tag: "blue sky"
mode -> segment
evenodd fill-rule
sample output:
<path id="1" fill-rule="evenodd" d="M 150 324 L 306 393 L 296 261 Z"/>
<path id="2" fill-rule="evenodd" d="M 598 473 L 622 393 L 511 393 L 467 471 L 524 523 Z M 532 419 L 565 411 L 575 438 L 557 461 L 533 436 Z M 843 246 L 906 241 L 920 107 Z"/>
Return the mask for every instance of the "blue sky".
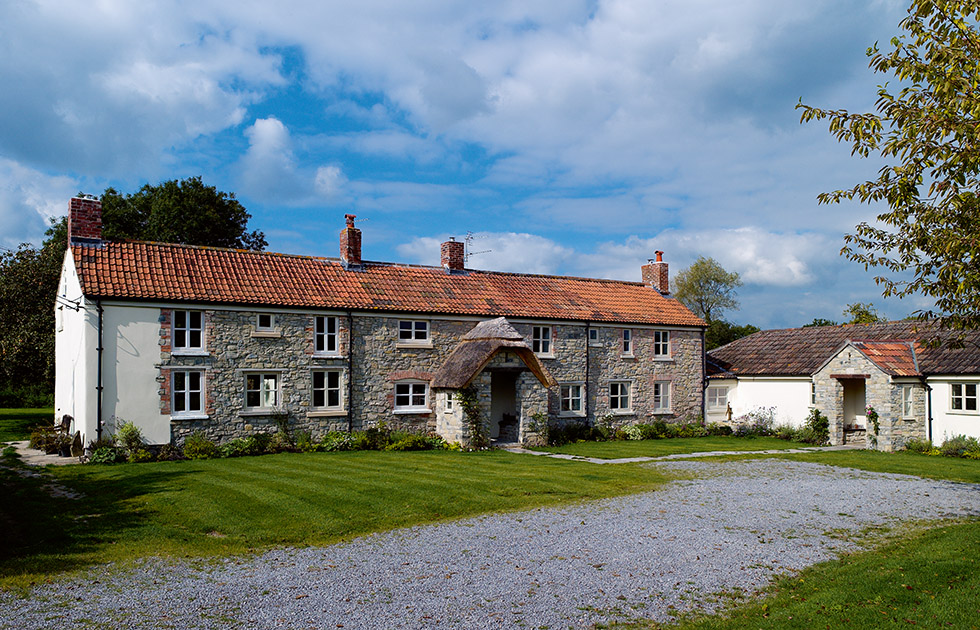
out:
<path id="1" fill-rule="evenodd" d="M 48 217 L 63 215 L 74 192 L 133 191 L 145 183 L 201 175 L 207 183 L 236 194 L 253 216 L 250 227 L 265 231 L 272 251 L 336 257 L 344 213 L 357 214 L 365 259 L 437 264 L 442 239 L 474 233 L 472 268 L 639 280 L 641 263 L 662 249 L 674 273 L 704 254 L 742 275 L 741 309 L 726 318 L 767 328 L 800 325 L 818 317 L 837 319 L 850 301 L 873 302 L 883 314 L 897 319 L 929 304 L 881 298 L 871 273 L 839 256 L 844 234 L 877 212 L 863 205 L 817 206 L 815 195 L 872 177 L 881 164 L 854 158 L 818 124 L 800 125 L 795 103 L 868 111 L 884 78 L 869 71 L 865 50 L 896 35 L 907 6 L 892 0 L 597 1 L 481 2 L 240 2 L 214 1 L 134 3 L 12 0 L 0 8 L 0 247 L 40 241 Z"/>

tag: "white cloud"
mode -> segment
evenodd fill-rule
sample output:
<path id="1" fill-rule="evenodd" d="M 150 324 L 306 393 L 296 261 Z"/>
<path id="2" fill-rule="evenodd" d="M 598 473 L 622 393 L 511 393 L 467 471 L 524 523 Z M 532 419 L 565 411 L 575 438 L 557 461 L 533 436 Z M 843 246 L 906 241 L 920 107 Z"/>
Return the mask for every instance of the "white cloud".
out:
<path id="1" fill-rule="evenodd" d="M 574 251 L 551 240 L 537 235 L 524 233 L 493 233 L 482 232 L 475 233 L 467 251 L 471 253 L 467 263 L 468 268 L 488 270 L 540 274 L 555 274 L 569 258 L 574 257 Z M 396 247 L 399 254 L 410 262 L 431 265 L 440 265 L 440 245 L 450 237 L 446 236 L 440 237 L 421 237 Z"/>
<path id="2" fill-rule="evenodd" d="M 324 197 L 333 197 L 339 194 L 346 180 L 341 169 L 337 166 L 324 166 L 317 169 L 314 184 L 317 193 Z"/>
<path id="3" fill-rule="evenodd" d="M 51 176 L 8 159 L 0 157 L 0 246 L 11 249 L 23 242 L 39 244 L 49 224 L 49 219 L 66 215 L 69 200 L 79 189 L 78 181 L 62 176 Z"/>

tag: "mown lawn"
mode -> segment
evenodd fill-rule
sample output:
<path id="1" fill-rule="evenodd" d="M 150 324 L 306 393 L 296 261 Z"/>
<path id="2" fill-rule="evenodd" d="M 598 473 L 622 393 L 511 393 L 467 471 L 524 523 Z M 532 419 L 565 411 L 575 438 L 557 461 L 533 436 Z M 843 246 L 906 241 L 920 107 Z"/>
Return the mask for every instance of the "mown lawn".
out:
<path id="1" fill-rule="evenodd" d="M 21 477 L 11 465 L 0 466 L 0 486 L 5 494 L 0 506 L 0 530 L 5 538 L 0 550 L 0 586 L 19 587 L 61 572 L 109 561 L 123 562 L 148 555 L 199 556 L 234 554 L 281 545 L 327 544 L 360 534 L 496 511 L 513 510 L 653 490 L 668 479 L 657 471 L 631 466 L 605 466 L 496 452 L 470 453 L 434 452 L 356 452 L 352 453 L 287 454 L 221 460 L 49 467 L 46 472 L 64 487 L 86 495 L 83 499 L 54 498 L 40 487 L 45 480 Z"/>
<path id="2" fill-rule="evenodd" d="M 620 440 L 604 442 L 583 441 L 558 447 L 544 447 L 534 449 L 551 452 L 605 459 L 614 459 L 636 457 L 656 457 L 665 455 L 715 451 L 750 451 L 797 448 L 806 447 L 811 445 L 768 437 L 738 438 L 727 436 L 709 436 L 698 438 L 683 438 L 640 440 Z"/>
<path id="3" fill-rule="evenodd" d="M 29 439 L 31 431 L 35 426 L 42 424 L 54 424 L 53 408 L 29 408 L 25 409 L 0 409 L 0 442 L 23 440 Z"/>

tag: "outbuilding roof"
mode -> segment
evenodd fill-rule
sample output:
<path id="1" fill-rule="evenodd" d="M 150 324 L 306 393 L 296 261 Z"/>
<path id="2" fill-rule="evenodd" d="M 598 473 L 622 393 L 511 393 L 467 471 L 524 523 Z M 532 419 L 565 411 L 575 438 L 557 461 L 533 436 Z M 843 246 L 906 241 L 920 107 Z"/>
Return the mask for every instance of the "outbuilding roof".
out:
<path id="1" fill-rule="evenodd" d="M 845 344 L 850 342 L 887 373 L 894 376 L 909 376 L 939 374 L 980 374 L 980 331 L 958 331 L 942 330 L 934 321 L 900 321 L 874 324 L 811 327 L 762 331 L 709 351 L 708 362 L 711 373 L 717 378 L 737 376 L 810 376 Z M 947 343 L 933 344 L 931 340 L 948 340 L 960 337 L 959 347 Z"/>
<path id="2" fill-rule="evenodd" d="M 365 262 L 355 270 L 345 268 L 338 259 L 278 254 L 264 252 L 145 242 L 103 242 L 95 244 L 72 244 L 72 252 L 84 295 L 91 297 L 188 303 L 252 305 L 483 316 L 499 316 L 700 327 L 706 324 L 678 301 L 664 296 L 650 286 L 635 282 L 471 270 L 449 273 L 444 268 L 387 263 Z"/>

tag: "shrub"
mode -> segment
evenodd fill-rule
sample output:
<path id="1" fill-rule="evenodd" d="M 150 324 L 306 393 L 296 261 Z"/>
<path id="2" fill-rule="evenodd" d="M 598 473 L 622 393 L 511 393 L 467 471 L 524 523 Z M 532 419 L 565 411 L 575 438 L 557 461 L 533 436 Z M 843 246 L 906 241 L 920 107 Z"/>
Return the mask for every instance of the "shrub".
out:
<path id="1" fill-rule="evenodd" d="M 822 445 L 827 443 L 829 439 L 829 419 L 814 407 L 810 412 L 803 427 L 795 432 L 794 439 L 800 442 L 817 445 Z"/>
<path id="2" fill-rule="evenodd" d="M 736 426 L 733 430 L 734 437 L 747 437 L 768 436 L 772 434 L 772 430 L 774 419 L 775 407 L 759 407 L 736 419 Z"/>
<path id="3" fill-rule="evenodd" d="M 294 441 L 291 436 L 286 432 L 280 430 L 271 436 L 263 452 L 272 453 L 295 452 L 297 451 Z"/>
<path id="4" fill-rule="evenodd" d="M 588 440 L 592 439 L 592 428 L 582 423 L 573 421 L 560 425 L 554 422 L 548 426 L 548 438 L 549 444 L 556 446 L 560 446 L 571 443 Z"/>
<path id="5" fill-rule="evenodd" d="M 708 435 L 715 436 L 728 436 L 732 435 L 733 431 L 732 427 L 717 423 L 709 423 L 706 428 Z"/>
<path id="6" fill-rule="evenodd" d="M 29 441 L 29 445 L 31 448 L 43 451 L 48 454 L 53 454 L 58 453 L 60 445 L 60 436 L 57 428 L 52 425 L 42 425 L 34 428 L 31 433 Z"/>
<path id="7" fill-rule="evenodd" d="M 948 457 L 956 457 L 963 458 L 980 459 L 980 445 L 976 438 L 970 437 L 963 435 L 957 435 L 944 441 L 940 448 L 941 454 Z"/>
<path id="8" fill-rule="evenodd" d="M 128 460 L 131 463 L 136 463 L 151 462 L 156 460 L 156 457 L 153 452 L 145 448 L 139 448 L 129 453 Z"/>
<path id="9" fill-rule="evenodd" d="M 787 441 L 795 439 L 798 430 L 788 424 L 781 424 L 773 428 L 773 435 L 778 439 L 787 440 Z"/>
<path id="10" fill-rule="evenodd" d="M 297 450 L 301 452 L 308 453 L 317 451 L 318 443 L 313 441 L 311 432 L 307 431 L 299 431 L 296 435 L 295 445 Z"/>
<path id="11" fill-rule="evenodd" d="M 198 460 L 218 458 L 221 454 L 217 445 L 212 441 L 201 431 L 196 431 L 185 439 L 183 447 L 184 456 L 192 460 Z"/>
<path id="12" fill-rule="evenodd" d="M 931 454 L 934 449 L 933 443 L 929 439 L 910 438 L 906 442 L 904 447 L 906 451 L 922 454 Z"/>
<path id="13" fill-rule="evenodd" d="M 132 422 L 126 421 L 118 426 L 115 436 L 117 441 L 127 452 L 131 454 L 143 448 L 145 441 L 140 429 Z"/>
<path id="14" fill-rule="evenodd" d="M 185 459 L 183 451 L 179 446 L 167 443 L 161 447 L 157 455 L 158 461 L 176 461 Z"/>
<path id="15" fill-rule="evenodd" d="M 92 451 L 88 461 L 93 464 L 109 464 L 126 461 L 126 456 L 119 447 L 113 446 L 99 446 Z"/>
<path id="16" fill-rule="evenodd" d="M 381 422 L 375 427 L 370 427 L 364 433 L 366 444 L 363 450 L 384 450 L 391 442 L 391 431 L 385 422 Z"/>
<path id="17" fill-rule="evenodd" d="M 232 440 L 222 445 L 220 449 L 222 457 L 235 457 L 261 455 L 264 451 L 259 441 L 255 436 L 247 436 L 249 437 L 237 438 Z"/>
<path id="18" fill-rule="evenodd" d="M 386 446 L 386 451 L 410 451 L 442 449 L 446 448 L 446 444 L 442 438 L 437 436 L 427 436 L 415 434 L 410 434 Z"/>
<path id="19" fill-rule="evenodd" d="M 355 450 L 355 436 L 347 433 L 336 431 L 331 431 L 324 435 L 320 440 L 318 444 L 318 449 L 329 452 L 346 451 Z"/>

